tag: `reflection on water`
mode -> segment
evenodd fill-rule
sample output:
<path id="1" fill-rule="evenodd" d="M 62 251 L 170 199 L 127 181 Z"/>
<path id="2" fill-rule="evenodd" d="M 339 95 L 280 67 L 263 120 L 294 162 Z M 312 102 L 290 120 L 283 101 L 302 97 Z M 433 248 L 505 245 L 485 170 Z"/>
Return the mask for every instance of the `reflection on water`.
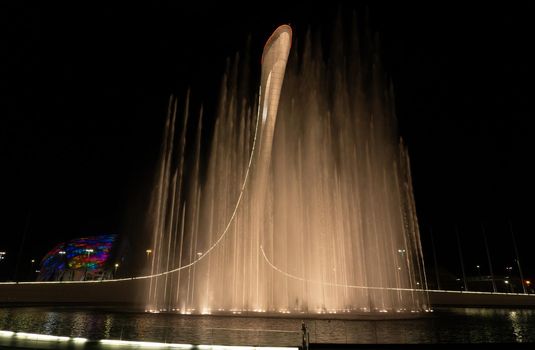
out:
<path id="1" fill-rule="evenodd" d="M 301 319 L 266 318 L 225 316 L 187 316 L 183 315 L 118 312 L 103 310 L 58 308 L 14 307 L 12 308 L 0 308 L 0 330 L 9 330 L 95 339 L 120 339 L 197 344 L 267 345 L 278 345 L 295 346 L 301 344 Z M 398 319 L 382 320 L 306 320 L 310 335 L 310 341 L 314 343 L 470 343 L 493 342 L 535 342 L 535 310 L 507 309 L 498 309 L 452 308 L 438 310 L 430 317 L 402 320 Z"/>
<path id="2" fill-rule="evenodd" d="M 74 337 L 81 337 L 85 334 L 86 326 L 89 321 L 88 319 L 91 315 L 83 312 L 74 312 L 72 313 L 71 322 L 71 335 Z"/>
<path id="3" fill-rule="evenodd" d="M 58 313 L 54 312 L 46 312 L 44 315 L 44 322 L 43 327 L 45 335 L 46 334 L 53 334 L 54 330 L 58 327 L 57 323 L 60 321 Z"/>

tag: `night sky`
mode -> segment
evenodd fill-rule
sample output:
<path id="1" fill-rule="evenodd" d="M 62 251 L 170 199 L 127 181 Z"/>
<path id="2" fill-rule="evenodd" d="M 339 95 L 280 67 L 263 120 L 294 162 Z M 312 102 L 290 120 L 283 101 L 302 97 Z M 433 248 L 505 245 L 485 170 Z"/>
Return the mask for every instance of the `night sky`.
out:
<path id="1" fill-rule="evenodd" d="M 468 274 L 475 274 L 476 263 L 487 269 L 481 227 L 487 232 L 495 273 L 503 275 L 506 264 L 514 267 L 510 223 L 517 238 L 525 273 L 535 279 L 535 261 L 531 245 L 535 171 L 532 170 L 535 60 L 532 50 L 535 35 L 534 3 L 480 5 L 445 2 L 424 5 L 360 1 L 353 5 L 297 3 L 279 8 L 275 4 L 260 14 L 258 5 L 194 4 L 149 2 L 143 7 L 38 8 L 16 3 L 12 6 L 3 4 L 0 15 L 3 48 L 0 52 L 0 156 L 2 167 L 0 178 L 0 251 L 8 251 L 8 258 L 0 264 L 0 279 L 12 278 L 19 250 L 25 237 L 19 268 L 21 277 L 30 270 L 30 259 L 39 260 L 57 242 L 87 235 L 117 233 L 134 237 L 142 230 L 143 218 L 159 152 L 169 94 L 183 97 L 187 88 L 191 86 L 194 106 L 205 105 L 208 119 L 213 118 L 219 86 L 227 57 L 244 50 L 249 36 L 253 62 L 259 62 L 264 41 L 279 24 L 291 23 L 296 39 L 302 38 L 308 27 L 330 32 L 338 12 L 347 17 L 356 10 L 360 24 L 379 34 L 385 70 L 393 82 L 401 135 L 409 147 L 417 208 L 427 265 L 433 266 L 429 231 L 433 231 L 440 266 L 453 274 L 460 273 L 455 233 L 458 227 Z"/>

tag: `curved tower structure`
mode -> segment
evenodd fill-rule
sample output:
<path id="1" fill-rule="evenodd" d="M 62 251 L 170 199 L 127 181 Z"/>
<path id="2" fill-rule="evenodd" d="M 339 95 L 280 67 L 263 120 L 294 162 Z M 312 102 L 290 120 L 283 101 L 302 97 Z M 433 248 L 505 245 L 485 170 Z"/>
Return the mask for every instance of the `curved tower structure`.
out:
<path id="1" fill-rule="evenodd" d="M 292 37 L 292 31 L 289 25 L 282 25 L 277 28 L 265 44 L 262 57 L 262 67 L 260 91 L 260 98 L 258 111 L 259 115 L 259 125 L 257 125 L 257 137 L 259 137 L 259 151 L 260 153 L 256 161 L 257 166 L 262 169 L 269 163 L 272 146 L 274 130 L 283 81 L 291 45 Z"/>
<path id="2" fill-rule="evenodd" d="M 252 210 L 254 211 L 253 217 L 258 221 L 258 240 L 255 245 L 260 246 L 266 241 L 273 242 L 273 235 L 265 235 L 265 231 L 270 233 L 269 226 L 270 215 L 268 206 L 271 201 L 267 193 L 269 178 L 269 172 L 276 120 L 284 77 L 292 40 L 292 31 L 289 25 L 281 25 L 274 32 L 265 44 L 262 57 L 262 69 L 257 121 L 253 151 L 253 162 L 254 166 L 252 180 L 250 185 Z"/>

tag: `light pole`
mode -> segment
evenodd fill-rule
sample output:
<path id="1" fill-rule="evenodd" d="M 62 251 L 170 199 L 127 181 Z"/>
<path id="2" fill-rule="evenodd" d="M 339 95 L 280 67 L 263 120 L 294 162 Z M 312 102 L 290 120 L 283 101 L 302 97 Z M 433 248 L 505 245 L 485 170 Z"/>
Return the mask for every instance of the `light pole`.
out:
<path id="1" fill-rule="evenodd" d="M 114 268 L 114 278 L 116 278 L 116 276 L 119 265 L 118 263 L 115 263 Z"/>
<path id="2" fill-rule="evenodd" d="M 483 290 L 485 289 L 480 287 L 483 287 L 483 279 L 480 268 L 480 265 L 476 265 L 476 267 L 478 274 L 479 278 L 479 282 L 478 284 L 479 288 L 478 288 L 479 290 L 483 289 Z"/>
<path id="3" fill-rule="evenodd" d="M 457 240 L 458 252 L 460 263 L 463 280 L 464 288 L 465 291 L 469 291 L 468 290 L 465 271 L 463 258 L 460 240 L 459 231 L 457 225 L 455 227 L 455 231 Z"/>
<path id="4" fill-rule="evenodd" d="M 506 266 L 505 271 L 506 269 L 507 276 L 510 277 L 511 275 L 512 270 L 512 266 Z"/>
<path id="5" fill-rule="evenodd" d="M 509 285 L 509 289 L 512 294 L 513 291 L 513 287 L 511 282 L 510 284 L 510 281 L 506 279 L 504 282 L 508 287 Z"/>
<path id="6" fill-rule="evenodd" d="M 493 291 L 495 293 L 497 292 L 496 285 L 493 272 L 492 266 L 492 262 L 488 245 L 488 243 L 484 227 L 482 222 L 481 226 L 484 243 L 486 250 L 488 262 L 492 285 Z"/>
<path id="7" fill-rule="evenodd" d="M 522 268 L 520 262 L 518 250 L 516 241 L 513 229 L 512 224 L 513 223 L 509 222 L 509 226 L 513 244 L 515 254 L 516 258 L 515 260 L 517 264 L 519 272 L 519 274 L 521 282 L 522 289 L 524 294 L 527 294 L 526 286 L 523 282 L 524 278 Z"/>
<path id="8" fill-rule="evenodd" d="M 146 263 L 147 269 L 151 269 L 152 271 L 151 267 L 150 260 L 150 255 L 152 252 L 152 250 L 150 249 L 146 249 L 147 262 Z"/>
<path id="9" fill-rule="evenodd" d="M 65 264 L 63 270 L 58 272 L 57 269 L 57 265 L 55 266 L 55 270 L 53 275 L 56 280 L 63 280 L 63 279 L 65 275 L 65 271 L 67 266 L 66 257 L 66 251 L 62 250 L 57 253 L 61 256 L 61 262 Z M 70 274 L 72 281 L 72 271 Z"/>
<path id="10" fill-rule="evenodd" d="M 511 278 L 512 274 L 512 266 L 506 266 L 505 269 L 506 273 L 506 277 L 504 277 L 508 280 L 506 281 L 510 281 L 509 286 L 512 293 L 514 290 L 513 282 Z"/>
<path id="11" fill-rule="evenodd" d="M 85 267 L 84 280 L 88 279 L 87 278 L 87 275 L 89 262 L 90 254 L 94 252 L 94 250 L 92 249 L 85 249 L 85 251 L 87 254 L 87 260 L 88 260 L 85 265 L 86 269 Z"/>
<path id="12" fill-rule="evenodd" d="M 31 268 L 29 278 L 30 276 L 30 280 L 31 278 L 35 272 L 34 263 L 35 265 L 35 259 L 31 259 Z"/>
<path id="13" fill-rule="evenodd" d="M 406 251 L 405 249 L 401 248 L 396 251 L 398 252 L 400 256 L 401 262 L 397 262 L 396 264 L 397 265 L 396 272 L 398 281 L 401 279 L 400 274 L 401 269 L 401 265 L 403 265 L 404 261 L 404 256 L 403 256 Z M 397 261 L 397 259 L 395 260 Z"/>
<path id="14" fill-rule="evenodd" d="M 5 261 L 6 252 L 4 251 L 0 251 L 0 268 L 4 259 Z M 0 272 L 0 277 L 1 275 L 1 270 Z"/>

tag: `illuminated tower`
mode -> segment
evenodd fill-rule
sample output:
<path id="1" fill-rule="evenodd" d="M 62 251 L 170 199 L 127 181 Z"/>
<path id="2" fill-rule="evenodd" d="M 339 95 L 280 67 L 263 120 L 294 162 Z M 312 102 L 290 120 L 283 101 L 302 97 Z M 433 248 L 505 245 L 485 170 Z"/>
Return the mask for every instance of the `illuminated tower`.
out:
<path id="1" fill-rule="evenodd" d="M 271 158 L 272 146 L 277 113 L 284 76 L 292 39 L 292 31 L 290 26 L 286 25 L 280 25 L 273 33 L 265 44 L 262 56 L 262 66 L 260 92 L 258 115 L 259 119 L 257 123 L 257 147 L 255 158 L 254 185 L 254 198 L 261 203 L 265 203 L 265 190 L 267 185 L 268 171 Z M 259 204 L 258 210 L 263 211 L 263 204 Z"/>
<path id="2" fill-rule="evenodd" d="M 251 216 L 252 226 L 248 233 L 252 246 L 256 248 L 252 253 L 253 261 L 260 261 L 260 247 L 265 246 L 269 255 L 273 255 L 273 243 L 275 239 L 272 227 L 272 191 L 267 190 L 270 186 L 270 166 L 272 157 L 273 139 L 280 97 L 289 53 L 291 45 L 292 33 L 291 28 L 287 25 L 282 25 L 276 29 L 266 43 L 263 51 L 261 81 L 256 130 L 256 136 L 253 163 L 254 167 L 250 184 L 251 192 Z M 253 275 L 259 275 L 258 279 L 250 279 L 250 288 L 257 291 L 252 304 L 256 309 L 265 309 L 270 307 L 270 291 L 275 288 L 272 277 L 272 270 L 265 265 L 257 263 Z"/>

